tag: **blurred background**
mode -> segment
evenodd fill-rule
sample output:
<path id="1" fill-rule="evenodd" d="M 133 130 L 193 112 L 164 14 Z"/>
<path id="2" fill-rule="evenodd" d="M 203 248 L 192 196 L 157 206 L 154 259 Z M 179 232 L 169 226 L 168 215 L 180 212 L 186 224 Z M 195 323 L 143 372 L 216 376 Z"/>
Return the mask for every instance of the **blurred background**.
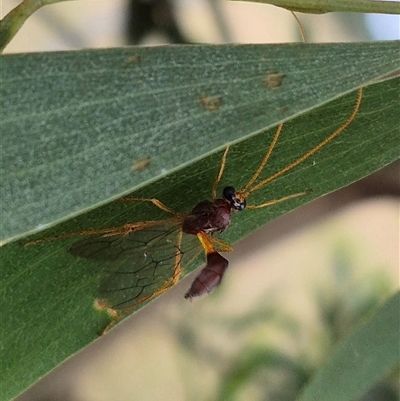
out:
<path id="1" fill-rule="evenodd" d="M 60 366 L 20 397 L 18 401 L 61 400 L 65 401 L 192 400 L 293 400 L 314 373 L 329 357 L 335 343 L 365 319 L 399 287 L 399 166 L 398 162 L 353 185 L 313 202 L 277 220 L 240 242 L 229 255 L 230 269 L 221 287 L 209 296 L 187 302 L 182 299 L 194 276 L 189 277 L 157 300 Z M 290 12 L 268 5 L 206 0 L 123 1 L 81 0 L 44 7 L 33 15 L 7 47 L 7 53 L 65 50 L 122 46 L 130 44 L 151 45 L 174 43 L 275 43 L 301 41 L 299 27 Z M 331 13 L 317 16 L 298 14 L 310 42 L 332 42 L 400 39 L 399 16 L 392 16 Z M 379 401 L 398 400 L 398 375 L 392 375 L 379 382 L 362 400 Z M 2 17 L 20 2 L 3 0 Z"/>

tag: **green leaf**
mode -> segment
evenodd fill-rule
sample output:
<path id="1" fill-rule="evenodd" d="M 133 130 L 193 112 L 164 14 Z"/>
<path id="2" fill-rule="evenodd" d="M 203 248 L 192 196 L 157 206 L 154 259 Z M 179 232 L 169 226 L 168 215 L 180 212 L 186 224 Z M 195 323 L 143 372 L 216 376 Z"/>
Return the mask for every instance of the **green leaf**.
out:
<path id="1" fill-rule="evenodd" d="M 231 361 L 230 365 L 224 375 L 217 399 L 220 401 L 241 399 L 237 396 L 248 386 L 250 388 L 252 380 L 261 376 L 260 371 L 265 372 L 269 372 L 273 378 L 268 381 L 268 374 L 264 374 L 264 386 L 267 398 L 277 400 L 287 400 L 298 391 L 298 388 L 308 379 L 309 373 L 305 367 L 294 358 L 292 358 L 276 350 L 263 347 L 249 347 L 246 349 L 242 349 L 239 355 Z M 287 385 L 279 390 L 276 389 L 276 376 L 278 372 L 280 375 L 280 384 L 284 383 L 284 377 L 287 381 Z"/>
<path id="2" fill-rule="evenodd" d="M 398 66 L 398 42 L 325 45 L 277 45 L 175 46 L 155 48 L 132 48 L 3 56 L 0 89 L 2 148 L 1 190 L 2 202 L 1 240 L 5 242 L 45 228 L 117 198 L 205 157 L 231 143 L 244 139 L 349 92 L 395 70 Z M 139 172 L 135 166 L 147 160 L 148 167 Z M 274 88 L 273 76 L 283 79 L 280 87 Z"/>
<path id="3" fill-rule="evenodd" d="M 370 320 L 358 328 L 354 333 L 343 340 L 338 346 L 326 366 L 321 369 L 305 390 L 298 401 L 318 401 L 322 399 L 326 401 L 349 401 L 357 399 L 367 392 L 379 379 L 399 364 L 399 338 L 400 324 L 399 320 L 400 300 L 400 292 L 396 292 L 376 313 Z"/>
<path id="4" fill-rule="evenodd" d="M 285 124 L 281 137 L 262 176 L 267 176 L 288 164 L 327 137 L 346 120 L 355 104 L 356 96 L 354 92 L 331 102 L 327 101 L 362 85 L 366 86 L 360 110 L 355 120 L 341 135 L 299 166 L 250 196 L 249 203 L 258 203 L 312 188 L 313 194 L 258 210 L 248 210 L 234 216 L 231 226 L 221 238 L 234 243 L 258 227 L 305 202 L 346 185 L 395 160 L 399 155 L 398 101 L 399 78 L 370 85 L 371 80 L 395 70 L 397 63 L 397 47 L 390 43 L 379 44 L 314 46 L 210 46 L 134 49 L 36 55 L 7 56 L 3 58 L 2 97 L 3 114 L 2 223 L 4 238 L 25 234 L 40 224 L 51 224 L 140 187 L 135 196 L 157 198 L 177 211 L 189 211 L 199 201 L 210 197 L 212 186 L 219 169 L 222 152 L 215 152 L 228 143 L 238 142 L 230 151 L 221 185 L 244 186 L 265 153 L 279 121 L 312 109 Z M 66 238 L 23 248 L 16 241 L 0 248 L 1 272 L 0 286 L 2 323 L 0 330 L 3 396 L 7 399 L 18 394 L 64 360 L 95 339 L 110 319 L 93 307 L 98 291 L 98 280 L 107 265 L 72 256 L 67 251 L 77 238 Z M 167 214 L 151 205 L 116 201 L 106 204 L 35 235 L 32 239 L 93 228 L 115 227 L 130 222 L 167 218 Z M 282 86 L 274 89 L 264 86 L 263 80 L 270 70 L 285 73 Z M 131 170 L 133 164 L 144 157 L 150 157 L 150 165 L 142 171 Z M 183 267 L 186 275 L 199 265 L 194 263 Z M 222 103 L 210 102 L 205 96 L 222 98 Z"/>
<path id="5" fill-rule="evenodd" d="M 392 1 L 348 0 L 332 0 L 328 2 L 324 2 L 320 0 L 250 0 L 253 2 L 271 4 L 291 10 L 307 13 L 323 13 L 336 11 L 349 12 L 379 13 L 392 14 L 400 14 L 400 6 L 398 2 Z M 57 3 L 67 0 L 24 0 L 0 21 L 0 51 L 2 51 L 26 21 L 32 14 L 43 6 Z"/>
<path id="6" fill-rule="evenodd" d="M 398 2 L 394 1 L 388 1 L 352 0 L 333 0 L 329 1 L 313 0 L 243 0 L 245 1 L 268 4 L 274 5 L 294 11 L 305 13 L 313 13 L 318 14 L 332 12 L 348 12 L 371 13 L 396 14 L 400 14 L 400 6 Z M 240 0 L 232 0 L 236 2 Z"/>
<path id="7" fill-rule="evenodd" d="M 68 0 L 24 0 L 17 6 L 8 13 L 0 22 L 0 53 L 15 35 L 29 17 L 36 11 L 45 5 L 49 5 L 64 1 L 70 1 Z"/>

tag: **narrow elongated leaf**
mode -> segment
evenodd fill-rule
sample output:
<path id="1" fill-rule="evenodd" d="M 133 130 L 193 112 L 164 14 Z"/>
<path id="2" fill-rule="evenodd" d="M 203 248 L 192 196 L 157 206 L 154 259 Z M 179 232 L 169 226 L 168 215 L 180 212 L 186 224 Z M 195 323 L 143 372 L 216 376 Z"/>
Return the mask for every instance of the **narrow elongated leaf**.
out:
<path id="1" fill-rule="evenodd" d="M 72 256 L 67 250 L 78 238 L 51 241 L 23 248 L 16 242 L 1 247 L 2 273 L 0 287 L 2 324 L 0 330 L 2 369 L 5 397 L 16 395 L 64 359 L 95 339 L 109 319 L 92 306 L 98 294 L 99 278 L 108 266 L 106 262 L 88 260 Z M 397 115 L 399 78 L 366 87 L 360 111 L 354 122 L 336 139 L 296 168 L 250 196 L 249 203 L 257 203 L 307 189 L 314 189 L 312 194 L 259 210 L 246 210 L 233 216 L 231 227 L 223 235 L 223 239 L 234 242 L 269 221 L 301 204 L 356 180 L 397 158 L 399 153 L 398 135 L 399 131 Z M 356 94 L 352 93 L 288 123 L 284 127 L 280 139 L 262 176 L 266 177 L 294 160 L 330 134 L 347 118 L 355 103 Z M 188 211 L 199 201 L 210 197 L 212 185 L 218 172 L 221 156 L 220 152 L 195 163 L 136 192 L 134 196 L 158 198 L 177 211 Z M 165 218 L 170 216 L 149 204 L 128 203 L 116 201 L 61 224 L 34 237 L 50 236 L 92 228 L 117 226 L 130 222 Z M 232 148 L 228 155 L 226 170 L 220 185 L 242 186 L 247 182 L 265 153 L 275 129 L 272 129 L 245 140 Z M 198 262 L 183 266 L 184 276 L 198 266 Z"/>
<path id="2" fill-rule="evenodd" d="M 132 48 L 3 56 L 0 92 L 2 147 L 1 186 L 2 200 L 1 240 L 6 241 L 42 229 L 130 192 L 208 155 L 228 144 L 253 135 L 279 122 L 300 114 L 395 70 L 398 66 L 398 43 L 383 43 L 322 45 L 257 45 L 195 46 L 148 48 Z"/>
<path id="3" fill-rule="evenodd" d="M 400 298 L 400 293 L 398 292 L 384 304 L 375 314 L 370 321 L 359 327 L 355 332 L 340 343 L 326 366 L 319 371 L 317 375 L 297 401 L 318 401 L 322 399 L 326 401 L 349 401 L 357 399 L 367 392 L 381 377 L 399 364 L 399 342 L 400 322 L 399 318 Z"/>
<path id="4" fill-rule="evenodd" d="M 230 151 L 221 185 L 242 186 L 247 182 L 265 153 L 275 129 L 263 131 L 284 118 L 289 118 L 361 85 L 366 85 L 360 111 L 353 123 L 337 138 L 293 170 L 251 195 L 249 204 L 260 203 L 292 193 L 312 189 L 312 194 L 267 208 L 235 215 L 231 227 L 222 237 L 233 243 L 263 224 L 303 203 L 348 184 L 395 160 L 399 153 L 397 117 L 399 78 L 367 86 L 372 79 L 395 70 L 397 64 L 396 47 L 391 44 L 367 45 L 333 47 L 334 61 L 326 46 L 243 46 L 176 48 L 175 56 L 167 49 L 128 49 L 102 52 L 58 53 L 54 55 L 30 55 L 3 57 L 2 102 L 4 107 L 2 161 L 2 232 L 6 238 L 25 234 L 41 224 L 50 224 L 135 189 L 135 196 L 157 198 L 177 211 L 189 211 L 199 201 L 210 197 L 222 154 L 213 152 L 227 143 L 239 141 Z M 2 323 L 0 329 L 3 393 L 5 400 L 16 395 L 65 359 L 95 339 L 110 319 L 93 307 L 106 263 L 72 256 L 67 250 L 79 238 L 66 238 L 23 248 L 16 242 L 2 246 L 0 256 L 2 272 L 0 286 Z M 328 136 L 346 120 L 355 104 L 355 92 L 287 122 L 262 176 L 266 177 L 293 161 Z M 115 201 L 39 233 L 35 238 L 94 228 L 114 227 L 130 222 L 167 218 L 168 214 L 151 205 Z M 184 276 L 198 266 L 199 261 L 182 266 Z M 153 61 L 145 71 L 140 70 L 147 57 Z M 352 65 L 345 63 L 356 51 L 360 47 Z M 115 60 L 126 63 L 124 71 Z M 357 59 L 365 56 L 364 62 L 358 65 Z M 341 53 L 347 56 L 337 64 Z"/>
<path id="5" fill-rule="evenodd" d="M 318 0 L 243 0 L 245 1 L 275 5 L 289 10 L 301 12 L 318 14 L 332 12 L 348 12 L 371 13 L 398 14 L 400 13 L 400 5 L 395 1 L 380 1 L 358 0 L 353 1 L 341 0 L 324 1 Z"/>
<path id="6" fill-rule="evenodd" d="M 252 0 L 250 1 L 276 5 L 285 8 L 289 10 L 312 13 L 323 13 L 335 11 L 348 12 L 380 13 L 391 14 L 400 14 L 399 4 L 394 1 L 380 1 L 358 0 L 332 0 L 328 2 L 322 2 L 318 0 Z M 57 3 L 67 0 L 25 0 L 16 7 L 0 21 L 0 52 L 7 45 L 29 17 L 36 11 L 43 6 Z"/>
<path id="7" fill-rule="evenodd" d="M 63 1 L 69 1 L 67 0 L 27 0 L 22 2 L 9 12 L 0 22 L 0 53 L 4 48 L 11 40 L 18 31 L 30 16 L 36 11 L 42 7 L 48 5 Z"/>

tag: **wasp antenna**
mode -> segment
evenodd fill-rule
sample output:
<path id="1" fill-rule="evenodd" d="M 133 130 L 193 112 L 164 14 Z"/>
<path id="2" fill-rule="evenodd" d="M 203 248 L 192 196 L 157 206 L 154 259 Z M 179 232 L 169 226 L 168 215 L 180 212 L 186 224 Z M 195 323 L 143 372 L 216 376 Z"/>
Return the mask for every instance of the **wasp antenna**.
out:
<path id="1" fill-rule="evenodd" d="M 305 30 L 299 18 L 295 12 L 291 11 L 291 13 L 295 19 L 300 29 L 300 31 L 303 43 L 307 43 L 307 39 Z"/>
<path id="2" fill-rule="evenodd" d="M 259 166 L 254 174 L 246 185 L 239 191 L 238 192 L 245 198 L 249 197 L 247 196 L 253 191 L 248 189 L 252 186 L 252 184 L 256 181 L 269 159 L 272 153 L 279 138 L 283 126 L 282 122 L 281 124 L 279 124 L 277 129 L 266 153 Z"/>
<path id="3" fill-rule="evenodd" d="M 216 199 L 217 195 L 217 189 L 222 176 L 225 168 L 227 156 L 230 147 L 228 145 L 225 150 L 222 157 L 220 165 L 220 169 L 216 179 L 213 185 L 212 192 L 212 199 Z"/>
<path id="4" fill-rule="evenodd" d="M 297 166 L 317 152 L 326 145 L 342 133 L 350 124 L 354 119 L 358 112 L 361 103 L 363 90 L 362 88 L 359 88 L 356 103 L 351 114 L 343 124 L 330 135 L 318 144 L 313 148 L 297 159 L 285 167 L 268 177 L 261 181 L 250 189 L 246 191 L 246 196 L 264 186 L 270 182 L 283 175 Z"/>

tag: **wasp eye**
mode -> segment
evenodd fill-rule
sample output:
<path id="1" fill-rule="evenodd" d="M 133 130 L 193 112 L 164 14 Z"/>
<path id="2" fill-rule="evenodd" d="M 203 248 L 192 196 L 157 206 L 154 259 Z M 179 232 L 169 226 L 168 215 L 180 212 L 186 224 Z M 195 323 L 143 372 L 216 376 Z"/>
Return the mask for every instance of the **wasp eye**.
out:
<path id="1" fill-rule="evenodd" d="M 233 187 L 225 187 L 223 190 L 223 196 L 228 202 L 232 203 L 236 197 L 235 196 L 236 191 L 235 190 Z"/>
<path id="2" fill-rule="evenodd" d="M 224 199 L 228 201 L 233 209 L 240 211 L 244 210 L 246 206 L 246 200 L 241 197 L 236 196 L 236 190 L 232 187 L 225 187 L 223 191 L 223 195 Z"/>

